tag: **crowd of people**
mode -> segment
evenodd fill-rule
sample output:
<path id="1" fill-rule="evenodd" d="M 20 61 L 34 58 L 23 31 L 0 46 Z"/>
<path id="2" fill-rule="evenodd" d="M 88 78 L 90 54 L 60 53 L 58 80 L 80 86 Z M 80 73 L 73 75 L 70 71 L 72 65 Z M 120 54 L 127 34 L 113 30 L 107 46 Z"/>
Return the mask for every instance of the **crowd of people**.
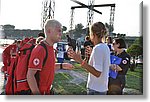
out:
<path id="1" fill-rule="evenodd" d="M 26 38 L 22 40 L 15 41 L 13 44 L 8 46 L 3 52 L 3 61 L 4 65 L 3 68 L 5 76 L 5 94 L 7 95 L 11 94 L 24 95 L 48 95 L 52 94 L 52 86 L 54 79 L 55 70 L 63 69 L 70 70 L 74 68 L 73 64 L 67 63 L 56 63 L 56 57 L 55 50 L 53 47 L 54 43 L 61 41 L 62 31 L 61 27 L 63 27 L 59 21 L 53 19 L 49 19 L 45 22 L 44 29 L 44 33 L 39 33 L 37 39 L 31 38 Z M 125 86 L 126 82 L 126 76 L 130 63 L 130 56 L 125 52 L 126 45 L 124 40 L 120 38 L 114 39 L 113 40 L 108 36 L 106 41 L 107 31 L 105 25 L 101 22 L 97 22 L 89 27 L 90 34 L 86 38 L 84 45 L 84 58 L 80 52 L 81 51 L 76 51 L 76 47 L 69 36 L 67 36 L 68 42 L 69 47 L 67 51 L 67 56 L 72 59 L 73 59 L 80 64 L 82 68 L 86 69 L 88 73 L 87 88 L 87 95 L 119 95 L 123 94 L 123 90 Z M 118 64 L 114 63 L 111 63 L 111 55 L 121 58 L 121 60 Z M 115 72 L 117 72 L 116 78 L 112 78 L 109 74 L 110 73 L 110 69 Z M 24 72 L 23 70 L 24 67 Z"/>

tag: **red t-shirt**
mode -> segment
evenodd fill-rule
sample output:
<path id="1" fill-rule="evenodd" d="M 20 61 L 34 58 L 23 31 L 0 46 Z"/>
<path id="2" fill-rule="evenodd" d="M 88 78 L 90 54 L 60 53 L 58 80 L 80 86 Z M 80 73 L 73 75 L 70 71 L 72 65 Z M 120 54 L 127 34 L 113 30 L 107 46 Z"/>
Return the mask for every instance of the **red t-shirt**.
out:
<path id="1" fill-rule="evenodd" d="M 54 72 L 55 62 L 55 58 L 53 46 L 48 46 L 46 43 L 46 45 L 48 52 L 48 56 L 44 66 L 43 65 L 43 61 L 46 55 L 46 51 L 44 47 L 40 45 L 36 46 L 33 50 L 30 57 L 28 68 L 36 69 L 39 70 L 39 84 L 38 82 L 40 92 L 42 93 L 40 94 L 49 94 L 50 92 L 50 88 L 54 79 Z"/>

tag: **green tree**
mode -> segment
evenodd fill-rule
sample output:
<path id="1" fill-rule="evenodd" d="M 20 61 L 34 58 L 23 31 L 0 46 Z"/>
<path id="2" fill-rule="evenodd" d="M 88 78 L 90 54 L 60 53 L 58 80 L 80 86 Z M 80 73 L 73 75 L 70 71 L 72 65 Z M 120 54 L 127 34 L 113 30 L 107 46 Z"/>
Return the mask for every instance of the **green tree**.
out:
<path id="1" fill-rule="evenodd" d="M 75 26 L 74 35 L 76 38 L 81 37 L 82 31 L 83 33 L 83 28 L 84 26 L 80 23 L 76 25 Z"/>
<path id="2" fill-rule="evenodd" d="M 143 50 L 141 46 L 138 44 L 132 44 L 127 50 L 127 51 L 131 56 L 135 57 L 140 55 L 144 52 L 141 50 Z"/>
<path id="3" fill-rule="evenodd" d="M 15 26 L 14 25 L 6 24 L 7 25 L 3 25 L 3 29 L 6 30 L 14 30 L 15 28 Z"/>
<path id="4" fill-rule="evenodd" d="M 117 37 L 120 38 L 121 36 L 120 32 L 119 34 L 118 32 Z"/>
<path id="5" fill-rule="evenodd" d="M 126 34 L 121 34 L 119 33 L 115 35 L 119 38 L 125 38 L 126 36 Z"/>
<path id="6" fill-rule="evenodd" d="M 137 38 L 135 42 L 127 49 L 127 51 L 131 56 L 135 57 L 143 54 L 143 37 L 139 37 L 141 38 Z"/>
<path id="7" fill-rule="evenodd" d="M 67 30 L 67 27 L 65 26 L 63 26 L 62 30 L 63 32 Z"/>
<path id="8" fill-rule="evenodd" d="M 135 40 L 135 43 L 141 45 L 139 46 L 143 46 L 143 36 L 140 37 Z"/>

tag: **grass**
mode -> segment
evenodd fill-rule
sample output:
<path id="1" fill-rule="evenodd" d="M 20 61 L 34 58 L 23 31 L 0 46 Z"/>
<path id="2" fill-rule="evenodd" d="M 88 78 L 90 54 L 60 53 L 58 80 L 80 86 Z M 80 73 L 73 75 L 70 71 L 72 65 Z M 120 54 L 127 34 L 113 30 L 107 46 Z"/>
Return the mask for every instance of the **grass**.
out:
<path id="1" fill-rule="evenodd" d="M 138 90 L 143 93 L 143 68 L 136 68 L 135 71 L 131 71 L 129 70 L 127 74 L 127 78 L 126 85 L 127 88 L 132 88 Z"/>
<path id="2" fill-rule="evenodd" d="M 57 73 L 56 72 L 55 77 L 53 84 L 53 88 L 55 92 L 56 95 L 82 95 L 86 94 L 86 82 L 83 82 L 79 84 L 75 84 L 70 82 L 72 79 L 73 81 L 73 77 L 67 73 Z M 73 68 L 73 71 L 84 74 L 86 74 L 87 77 L 87 71 L 86 73 L 85 69 L 81 68 L 82 67 L 78 64 L 74 64 L 75 68 L 74 70 Z"/>
<path id="3" fill-rule="evenodd" d="M 56 73 L 55 75 L 55 79 L 53 85 L 53 89 L 54 87 L 55 94 L 60 95 L 82 95 L 86 94 L 86 81 L 82 81 L 84 82 L 78 84 L 74 83 L 73 83 L 70 81 L 74 79 L 69 73 Z M 143 93 L 143 68 L 136 68 L 134 72 L 133 72 L 129 70 L 127 74 L 126 88 L 130 88 L 138 90 Z M 76 72 L 77 72 L 83 75 L 87 78 L 87 71 L 84 70 L 86 69 L 80 68 L 82 67 L 78 64 L 74 64 L 75 68 L 75 69 L 72 70 Z"/>

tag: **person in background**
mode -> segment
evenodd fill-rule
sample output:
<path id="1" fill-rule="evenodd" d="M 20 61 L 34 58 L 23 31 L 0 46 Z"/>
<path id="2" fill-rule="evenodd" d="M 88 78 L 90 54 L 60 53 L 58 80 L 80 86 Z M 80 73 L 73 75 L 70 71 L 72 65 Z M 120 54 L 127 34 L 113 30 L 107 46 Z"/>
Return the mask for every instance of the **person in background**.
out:
<path id="1" fill-rule="evenodd" d="M 90 56 L 89 62 L 87 64 L 86 59 L 82 60 L 80 53 L 78 53 L 74 52 L 71 48 L 68 50 L 68 56 L 72 58 L 77 62 L 81 64 L 81 66 L 89 72 L 88 76 L 87 85 L 87 94 L 90 95 L 105 95 L 107 94 L 108 86 L 109 69 L 110 63 L 110 51 L 107 45 L 105 44 L 104 39 L 104 38 L 106 34 L 106 30 L 105 25 L 101 22 L 95 22 L 90 28 L 90 38 L 93 43 L 94 46 Z M 87 50 L 86 52 L 88 52 Z"/>
<path id="2" fill-rule="evenodd" d="M 113 48 L 112 41 L 112 37 L 108 36 L 107 35 L 106 42 L 110 50 L 111 54 L 113 54 Z"/>
<path id="3" fill-rule="evenodd" d="M 89 36 L 86 36 L 85 38 L 84 47 L 85 49 L 88 45 L 89 46 L 93 47 L 93 43 L 91 41 Z"/>
<path id="4" fill-rule="evenodd" d="M 86 36 L 85 39 L 85 41 L 83 45 L 84 46 L 84 50 L 82 51 L 81 52 L 81 53 L 84 57 L 81 58 L 86 58 L 87 60 L 88 61 L 90 57 L 90 54 L 87 53 L 85 49 L 92 50 L 93 46 L 93 45 L 92 41 L 91 41 L 89 36 Z"/>
<path id="5" fill-rule="evenodd" d="M 18 44 L 16 39 L 13 44 L 11 44 L 5 48 L 2 54 L 3 64 L 4 64 L 3 69 L 3 70 L 5 74 L 5 79 L 7 75 L 6 76 L 7 72 L 7 68 L 10 64 L 11 62 L 11 58 L 14 54 L 15 57 L 17 50 L 17 44 L 19 47 L 20 42 L 19 40 Z"/>
<path id="6" fill-rule="evenodd" d="M 61 27 L 62 27 L 61 23 L 56 20 L 52 19 L 48 19 L 45 23 L 44 28 L 44 33 L 46 36 L 45 41 L 44 39 L 41 43 L 43 42 L 45 44 L 48 51 L 48 56 L 46 60 L 45 65 L 43 66 L 45 55 L 46 57 L 46 52 L 44 48 L 42 46 L 38 45 L 33 49 L 30 57 L 29 62 L 27 76 L 27 80 L 30 88 L 33 95 L 49 95 L 51 91 L 51 87 L 54 79 L 54 76 L 55 70 L 62 69 L 71 69 L 73 68 L 72 64 L 57 63 L 56 65 L 55 61 L 55 57 L 53 45 L 61 40 L 62 31 Z M 38 72 L 39 73 L 38 76 L 39 80 L 35 78 L 37 77 L 35 76 Z"/>
<path id="7" fill-rule="evenodd" d="M 76 40 L 74 39 L 70 39 L 72 38 L 68 35 L 66 35 L 67 39 L 68 45 L 73 48 L 74 51 L 76 51 Z"/>
<path id="8" fill-rule="evenodd" d="M 77 51 L 81 51 L 81 41 L 77 40 L 77 44 L 76 42 L 77 47 Z"/>
<path id="9" fill-rule="evenodd" d="M 38 32 L 38 37 L 41 37 L 45 38 L 45 34 L 41 32 L 39 34 Z"/>
<path id="10" fill-rule="evenodd" d="M 44 37 L 40 36 L 36 39 L 36 44 L 39 44 L 43 39 L 44 41 Z"/>
<path id="11" fill-rule="evenodd" d="M 7 46 L 2 53 L 3 67 L 2 65 L 1 71 L 4 72 L 4 90 L 3 94 L 6 94 L 6 89 L 5 91 L 6 86 L 6 82 L 8 77 L 8 69 L 11 63 L 11 55 L 12 49 L 15 49 L 16 47 L 16 41 L 17 43 L 16 39 L 13 44 Z"/>
<path id="12" fill-rule="evenodd" d="M 67 42 L 71 42 L 71 37 L 68 35 L 66 35 L 67 39 Z"/>
<path id="13" fill-rule="evenodd" d="M 36 44 L 38 44 L 43 40 L 45 39 L 45 34 L 41 32 L 39 34 L 38 32 L 38 37 L 36 39 Z"/>
<path id="14" fill-rule="evenodd" d="M 15 68 L 14 66 L 16 65 L 17 61 L 17 54 L 20 47 L 20 40 L 15 40 L 14 43 L 5 48 L 5 51 L 4 49 L 2 56 L 3 56 L 3 60 L 4 68 L 3 66 L 4 70 L 4 89 L 5 87 L 4 93 L 8 95 L 13 94 L 14 92 L 13 87 L 10 87 L 14 85 L 12 85 L 12 81 L 14 81 L 13 74 Z"/>
<path id="15" fill-rule="evenodd" d="M 108 94 L 110 95 L 114 94 L 117 95 L 121 95 L 123 94 L 123 90 L 125 86 L 126 82 L 126 76 L 128 69 L 130 65 L 130 56 L 131 55 L 127 54 L 126 50 L 125 52 L 126 44 L 124 40 L 120 38 L 116 38 L 115 40 L 114 38 L 113 45 L 113 46 L 115 53 L 116 56 L 122 58 L 122 60 L 120 64 L 118 65 L 112 65 L 109 67 L 113 70 L 117 71 L 118 73 L 116 79 L 109 77 L 109 89 Z"/>

